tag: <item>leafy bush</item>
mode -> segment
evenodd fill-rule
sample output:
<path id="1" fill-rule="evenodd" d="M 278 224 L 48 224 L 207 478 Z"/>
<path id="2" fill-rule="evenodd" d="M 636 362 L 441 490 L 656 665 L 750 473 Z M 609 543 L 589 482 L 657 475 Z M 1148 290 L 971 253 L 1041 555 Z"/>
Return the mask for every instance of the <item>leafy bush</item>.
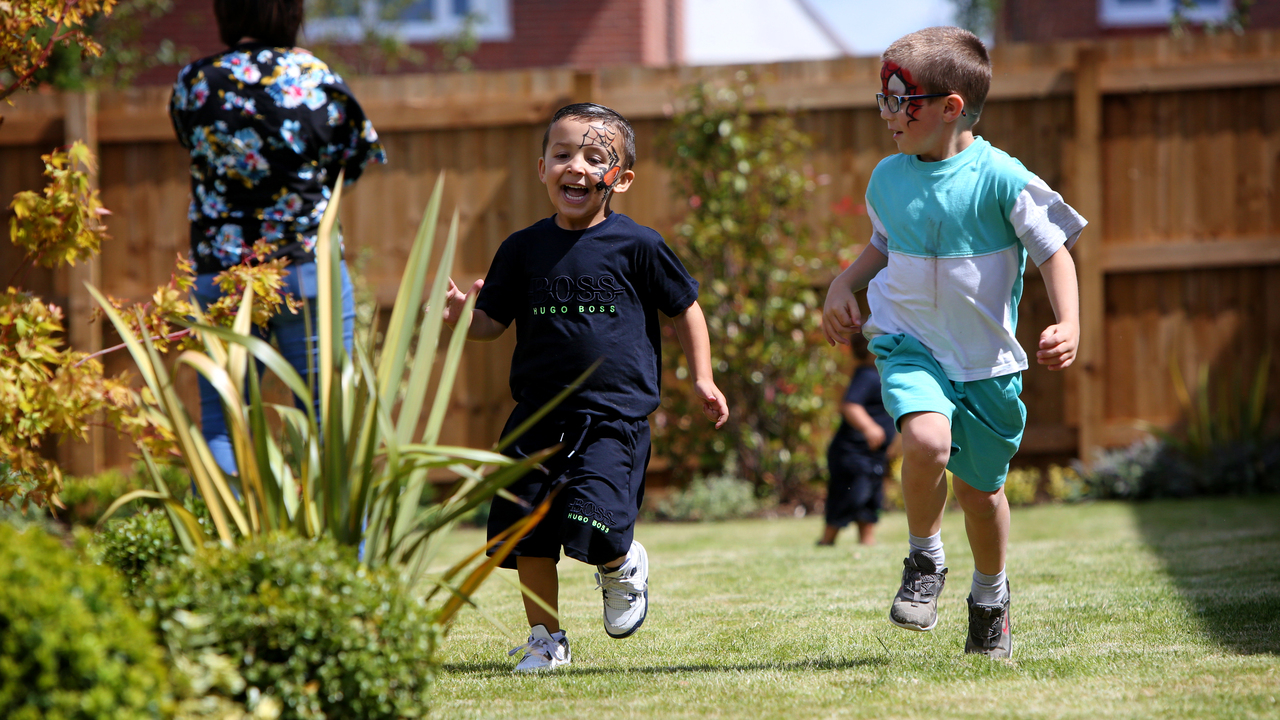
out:
<path id="1" fill-rule="evenodd" d="M 161 634 L 177 655 L 195 657 L 207 652 L 232 659 L 246 684 L 233 699 L 253 707 L 267 695 L 279 703 L 284 719 L 360 718 L 366 720 L 420 717 L 428 710 L 426 694 L 436 674 L 432 659 L 439 632 L 423 602 L 411 596 L 393 569 L 372 570 L 358 565 L 352 548 L 342 548 L 327 538 L 318 541 L 271 534 L 228 549 L 215 547 L 193 557 L 185 556 L 168 569 L 160 569 L 141 601 L 157 610 Z"/>
<path id="2" fill-rule="evenodd" d="M 1077 471 L 1073 468 L 1054 465 L 1047 470 L 1047 476 L 1046 490 L 1051 500 L 1058 502 L 1078 502 L 1088 498 L 1088 487 Z"/>
<path id="3" fill-rule="evenodd" d="M 762 506 L 751 483 L 736 477 L 724 476 L 695 478 L 686 488 L 673 492 L 659 501 L 652 515 L 657 519 L 676 521 L 715 521 L 750 517 L 759 513 Z"/>
<path id="4" fill-rule="evenodd" d="M 169 699 L 168 675 L 151 631 L 126 600 L 117 579 L 105 568 L 82 564 L 53 538 L 35 528 L 24 533 L 0 523 L 0 716 L 10 720 L 35 720 L 39 718 L 106 719 L 155 718 L 165 716 Z"/>
<path id="5" fill-rule="evenodd" d="M 1270 438 L 1257 443 L 1240 441 L 1209 445 L 1190 456 L 1183 448 L 1148 438 L 1126 447 L 1097 452 L 1091 467 L 1078 469 L 1090 496 L 1102 499 L 1135 499 L 1180 498 L 1213 495 L 1248 495 L 1280 492 L 1280 439 Z"/>
<path id="6" fill-rule="evenodd" d="M 130 474 L 115 468 L 88 477 L 67 476 L 58 495 L 65 508 L 56 512 L 58 519 L 69 524 L 92 526 L 97 524 L 103 514 L 114 501 L 129 491 L 146 483 L 146 468 L 139 465 Z M 178 498 L 186 495 L 191 482 L 190 478 L 181 467 L 161 465 L 157 467 L 171 494 Z M 137 506 L 132 505 L 125 507 L 124 512 L 137 511 Z"/>
<path id="7" fill-rule="evenodd" d="M 110 520 L 91 540 L 90 548 L 100 563 L 112 568 L 122 575 L 130 594 L 136 593 L 157 568 L 172 566 L 182 553 L 182 549 L 175 539 L 172 527 L 166 514 L 156 510 L 146 510 L 130 517 Z M 209 528 L 208 513 L 204 503 L 198 500 L 187 500 L 186 507 L 203 527 Z"/>
<path id="8" fill-rule="evenodd" d="M 700 420 L 701 403 L 689 393 L 673 393 L 666 397 L 654 421 L 656 449 L 678 463 L 672 468 L 678 480 L 721 469 L 730 453 L 738 460 L 744 477 L 786 501 L 807 497 L 811 480 L 820 476 L 834 410 L 823 403 L 827 389 L 839 383 L 836 356 L 823 340 L 820 325 L 823 290 L 837 264 L 831 237 L 813 237 L 805 216 L 816 182 L 806 173 L 805 154 L 812 142 L 786 113 L 753 117 L 745 106 L 755 89 L 742 72 L 731 87 L 695 86 L 687 92 L 683 111 L 674 116 L 667 146 L 676 149 L 670 160 L 674 190 L 691 211 L 675 229 L 673 243 L 692 274 L 703 282 L 701 303 L 712 338 L 712 359 L 718 385 L 733 402 L 728 423 L 718 432 Z M 664 356 L 665 371 L 680 379 L 689 374 L 679 353 Z"/>
<path id="9" fill-rule="evenodd" d="M 1035 503 L 1041 479 L 1041 471 L 1037 468 L 1024 468 L 1014 469 L 1010 468 L 1004 486 L 1005 494 L 1010 506 L 1020 506 L 1031 505 Z"/>

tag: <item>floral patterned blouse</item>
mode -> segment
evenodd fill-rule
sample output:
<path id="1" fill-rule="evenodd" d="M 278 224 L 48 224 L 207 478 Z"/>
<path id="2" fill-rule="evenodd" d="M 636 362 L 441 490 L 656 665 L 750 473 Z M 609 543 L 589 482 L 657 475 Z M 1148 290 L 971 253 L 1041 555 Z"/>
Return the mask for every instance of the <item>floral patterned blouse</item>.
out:
<path id="1" fill-rule="evenodd" d="M 277 246 L 273 256 L 290 258 L 295 262 L 312 262 L 317 230 L 339 170 L 344 169 L 347 184 L 357 179 L 368 163 L 386 163 L 386 155 L 373 127 L 341 78 L 307 50 L 246 43 L 190 64 L 180 72 L 170 100 L 170 116 L 178 138 L 191 154 L 192 199 L 189 209 L 191 254 L 197 273 L 215 273 L 243 261 L 260 238 Z"/>

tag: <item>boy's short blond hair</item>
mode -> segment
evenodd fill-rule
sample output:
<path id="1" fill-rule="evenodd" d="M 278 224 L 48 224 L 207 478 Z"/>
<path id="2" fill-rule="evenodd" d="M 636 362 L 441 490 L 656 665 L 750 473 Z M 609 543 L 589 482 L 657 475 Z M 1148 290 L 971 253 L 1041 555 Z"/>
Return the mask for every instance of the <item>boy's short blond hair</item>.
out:
<path id="1" fill-rule="evenodd" d="M 991 63 L 985 46 L 979 38 L 969 31 L 956 27 L 941 26 L 923 29 L 907 35 L 893 42 L 882 54 L 882 61 L 891 62 L 910 71 L 912 80 L 920 86 L 919 94 L 946 92 L 958 94 L 964 99 L 970 124 L 977 122 L 990 87 L 991 75 Z"/>

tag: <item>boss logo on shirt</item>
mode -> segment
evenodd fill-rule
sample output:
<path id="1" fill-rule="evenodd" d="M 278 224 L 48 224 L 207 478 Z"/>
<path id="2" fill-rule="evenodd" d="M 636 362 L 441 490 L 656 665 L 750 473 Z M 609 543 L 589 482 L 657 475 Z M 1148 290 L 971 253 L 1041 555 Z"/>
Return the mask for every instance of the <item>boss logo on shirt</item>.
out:
<path id="1" fill-rule="evenodd" d="M 576 311 L 581 314 L 601 313 L 616 314 L 614 300 L 624 291 L 612 275 L 596 277 L 584 275 L 575 279 L 568 276 L 560 276 L 553 278 L 531 278 L 529 289 L 529 298 L 534 314 L 567 314 Z"/>

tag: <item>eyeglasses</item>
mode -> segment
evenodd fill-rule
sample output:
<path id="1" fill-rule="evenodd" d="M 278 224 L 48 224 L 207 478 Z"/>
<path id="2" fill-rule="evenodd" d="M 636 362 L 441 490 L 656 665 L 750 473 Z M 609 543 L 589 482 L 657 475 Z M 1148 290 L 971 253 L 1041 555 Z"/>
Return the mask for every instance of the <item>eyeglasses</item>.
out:
<path id="1" fill-rule="evenodd" d="M 903 102 L 929 98 L 946 97 L 952 93 L 940 93 L 902 96 L 898 95 L 887 95 L 883 93 L 876 93 L 878 107 L 882 111 L 887 109 L 891 113 L 898 113 Z"/>

